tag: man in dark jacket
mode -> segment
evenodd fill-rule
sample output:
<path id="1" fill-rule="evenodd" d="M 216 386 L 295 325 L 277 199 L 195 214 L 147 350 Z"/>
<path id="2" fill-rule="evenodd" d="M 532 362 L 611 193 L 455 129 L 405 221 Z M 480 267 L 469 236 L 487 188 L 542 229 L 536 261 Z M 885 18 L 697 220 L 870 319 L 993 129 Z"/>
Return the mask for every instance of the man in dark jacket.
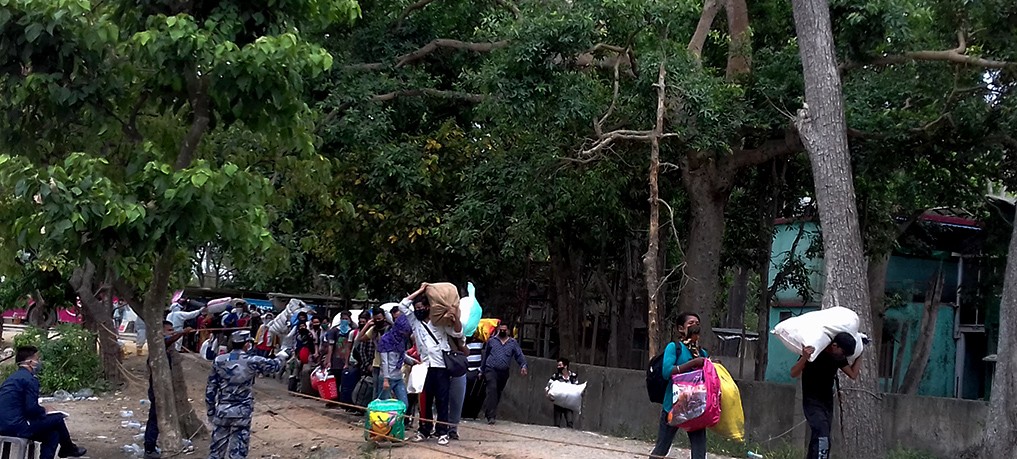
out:
<path id="1" fill-rule="evenodd" d="M 40 384 L 36 376 L 41 367 L 38 349 L 31 346 L 23 346 L 16 349 L 16 360 L 19 367 L 12 375 L 5 380 L 0 389 L 0 435 L 24 438 L 42 443 L 40 459 L 54 459 L 59 445 L 61 458 L 68 457 L 80 457 L 86 454 L 86 450 L 77 446 L 71 439 L 62 414 L 54 413 L 50 414 L 38 403 Z"/>

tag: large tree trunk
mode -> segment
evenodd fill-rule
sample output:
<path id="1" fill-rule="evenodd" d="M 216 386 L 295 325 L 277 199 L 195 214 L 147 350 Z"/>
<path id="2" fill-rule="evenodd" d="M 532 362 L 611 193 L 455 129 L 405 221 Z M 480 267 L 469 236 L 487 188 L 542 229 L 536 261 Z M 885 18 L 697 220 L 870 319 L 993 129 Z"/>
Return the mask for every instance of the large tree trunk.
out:
<path id="1" fill-rule="evenodd" d="M 112 294 L 107 292 L 108 301 L 101 301 L 96 298 L 94 277 L 96 269 L 93 263 L 86 261 L 85 265 L 74 270 L 69 282 L 78 296 L 82 307 L 82 312 L 86 323 L 90 323 L 90 329 L 97 334 L 103 376 L 107 381 L 115 386 L 119 386 L 125 382 L 121 369 L 122 355 L 112 316 Z"/>
<path id="2" fill-rule="evenodd" d="M 727 181 L 719 177 L 715 165 L 711 162 L 695 169 L 683 168 L 683 182 L 687 191 L 691 206 L 691 218 L 684 263 L 685 277 L 679 299 L 680 308 L 684 312 L 693 312 L 701 317 L 701 336 L 700 340 L 705 348 L 712 349 L 718 341 L 712 332 L 712 315 L 720 289 L 719 276 L 725 226 L 725 209 L 730 196 L 730 188 Z"/>
<path id="3" fill-rule="evenodd" d="M 1014 229 L 1011 237 L 1005 275 L 1004 286 L 999 311 L 999 333 L 996 354 L 998 358 L 995 367 L 989 403 L 988 415 L 985 424 L 982 454 L 978 457 L 993 458 L 1012 457 L 1017 440 L 1017 222 L 1015 222 Z"/>
<path id="4" fill-rule="evenodd" d="M 940 270 L 935 276 L 932 284 L 926 294 L 924 312 L 921 320 L 919 340 L 916 344 L 908 370 L 904 378 L 901 390 L 904 394 L 913 395 L 917 393 L 926 369 L 931 352 L 937 321 L 938 312 L 941 300 L 944 281 L 944 274 Z"/>
<path id="5" fill-rule="evenodd" d="M 811 161 L 823 235 L 826 287 L 823 298 L 823 308 L 837 304 L 848 307 L 858 313 L 862 329 L 871 331 L 872 323 L 865 264 L 854 190 L 841 87 L 834 47 L 829 8 L 826 0 L 794 0 L 792 4 L 804 76 L 807 107 L 799 111 L 796 124 Z M 843 407 L 844 457 L 861 458 L 884 457 L 886 450 L 883 427 L 872 420 L 881 418 L 881 407 L 873 394 L 878 391 L 877 359 L 869 357 L 864 359 L 859 382 L 848 381 L 840 395 Z"/>
<path id="6" fill-rule="evenodd" d="M 559 355 L 569 358 L 579 360 L 581 344 L 582 299 L 583 287 L 582 283 L 583 255 L 579 249 L 570 247 L 568 243 L 563 241 L 552 241 L 550 249 L 551 275 L 554 281 L 554 287 L 557 306 L 557 327 L 559 338 Z"/>

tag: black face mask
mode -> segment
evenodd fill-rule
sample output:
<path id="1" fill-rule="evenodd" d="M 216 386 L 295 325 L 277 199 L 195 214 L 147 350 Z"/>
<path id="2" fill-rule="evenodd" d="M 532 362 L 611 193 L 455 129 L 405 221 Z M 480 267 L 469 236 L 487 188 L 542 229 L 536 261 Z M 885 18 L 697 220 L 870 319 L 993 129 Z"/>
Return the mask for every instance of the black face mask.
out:
<path id="1" fill-rule="evenodd" d="M 686 329 L 685 336 L 687 338 L 695 335 L 699 335 L 701 333 L 701 329 L 700 325 L 692 325 L 694 326 L 690 326 Z"/>
<path id="2" fill-rule="evenodd" d="M 414 311 L 414 315 L 419 321 L 423 321 L 427 319 L 430 313 L 429 309 L 425 309 L 423 310 L 416 310 Z"/>
<path id="3" fill-rule="evenodd" d="M 508 332 L 506 331 L 498 331 L 500 332 L 498 334 L 499 338 L 504 338 L 508 336 Z"/>

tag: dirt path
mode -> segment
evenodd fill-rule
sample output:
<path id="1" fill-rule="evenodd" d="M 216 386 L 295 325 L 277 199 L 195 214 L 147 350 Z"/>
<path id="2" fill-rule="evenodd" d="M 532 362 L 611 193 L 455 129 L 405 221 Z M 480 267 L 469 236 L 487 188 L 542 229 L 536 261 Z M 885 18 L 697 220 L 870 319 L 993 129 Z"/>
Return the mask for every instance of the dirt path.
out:
<path id="1" fill-rule="evenodd" d="M 324 408 L 322 403 L 291 396 L 286 393 L 284 384 L 278 380 L 263 378 L 256 383 L 255 413 L 252 431 L 251 458 L 279 459 L 374 458 L 434 459 L 452 457 L 476 459 L 529 459 L 574 458 L 593 459 L 645 458 L 652 445 L 641 441 L 608 437 L 593 433 L 505 422 L 493 426 L 473 421 L 464 421 L 459 428 L 461 439 L 444 448 L 433 442 L 377 449 L 363 440 L 362 417 Z M 54 403 L 48 406 L 69 413 L 68 426 L 76 441 L 88 448 L 90 457 L 109 459 L 131 457 L 121 449 L 126 445 L 141 444 L 140 429 L 120 426 L 123 421 L 146 422 L 149 408 L 140 400 L 146 399 L 147 381 L 145 358 L 132 356 L 125 359 L 125 366 L 132 376 L 132 383 L 122 391 L 101 395 L 98 400 Z M 209 364 L 193 356 L 184 356 L 183 363 L 188 380 L 188 394 L 198 415 L 204 415 L 204 386 Z M 193 451 L 176 457 L 207 457 L 208 438 L 195 438 Z M 673 449 L 670 456 L 677 458 L 688 457 L 687 450 Z M 131 418 L 121 418 L 121 411 L 134 411 Z M 710 459 L 726 459 L 721 456 L 710 455 Z"/>

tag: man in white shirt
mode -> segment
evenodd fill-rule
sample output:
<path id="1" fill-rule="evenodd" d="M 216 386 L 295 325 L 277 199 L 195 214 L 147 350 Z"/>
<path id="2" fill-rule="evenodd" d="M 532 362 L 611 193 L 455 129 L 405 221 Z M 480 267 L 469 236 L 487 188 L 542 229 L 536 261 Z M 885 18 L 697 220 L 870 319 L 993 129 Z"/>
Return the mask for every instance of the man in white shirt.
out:
<path id="1" fill-rule="evenodd" d="M 399 305 L 400 311 L 406 315 L 412 328 L 423 365 L 427 365 L 428 369 L 423 391 L 426 395 L 425 412 L 420 414 L 422 419 L 434 419 L 434 411 L 436 411 L 438 424 L 422 420 L 417 434 L 413 439 L 414 443 L 424 441 L 433 435 L 438 437 L 438 444 L 443 446 L 449 444 L 449 392 L 451 378 L 444 362 L 444 353 L 451 350 L 449 338 L 459 339 L 463 337 L 462 325 L 457 316 L 452 327 L 433 324 L 430 320 L 430 305 L 423 293 L 428 285 L 424 282 L 420 288 L 402 301 Z"/>
<path id="2" fill-rule="evenodd" d="M 194 319 L 203 314 L 207 310 L 204 306 L 196 310 L 187 312 L 183 311 L 183 307 L 180 302 L 189 302 L 191 301 L 182 299 L 170 306 L 170 313 L 167 315 L 166 320 L 172 323 L 174 333 L 177 332 L 183 331 L 184 327 L 186 321 Z M 174 346 L 177 351 L 180 351 L 182 347 L 181 341 L 177 341 Z"/>

